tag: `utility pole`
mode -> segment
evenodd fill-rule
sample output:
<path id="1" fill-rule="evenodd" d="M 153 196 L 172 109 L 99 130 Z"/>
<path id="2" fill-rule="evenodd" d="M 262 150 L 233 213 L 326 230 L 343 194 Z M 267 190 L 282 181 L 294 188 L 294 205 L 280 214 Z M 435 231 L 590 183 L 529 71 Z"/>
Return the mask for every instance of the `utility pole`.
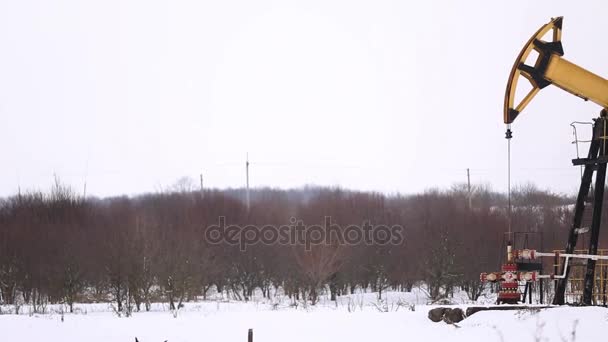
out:
<path id="1" fill-rule="evenodd" d="M 90 154 L 90 147 L 89 145 L 89 150 L 87 154 L 87 157 L 85 165 L 84 181 L 83 190 L 83 200 L 86 200 L 87 192 L 87 184 L 88 170 Z"/>
<path id="2" fill-rule="evenodd" d="M 200 177 L 200 195 L 202 199 L 204 196 L 203 179 L 203 175 L 201 172 Z"/>
<path id="3" fill-rule="evenodd" d="M 249 165 L 248 154 L 247 152 L 246 161 L 246 208 L 248 213 L 250 209 L 250 200 L 249 181 Z"/>
<path id="4" fill-rule="evenodd" d="M 470 174 L 470 170 L 471 169 L 467 168 L 467 180 L 468 198 L 468 206 L 470 211 L 472 207 L 472 198 L 471 189 Z"/>
<path id="5" fill-rule="evenodd" d="M 20 180 L 20 176 L 19 171 L 17 171 L 17 175 L 18 191 L 18 199 L 21 200 L 21 191 Z"/>

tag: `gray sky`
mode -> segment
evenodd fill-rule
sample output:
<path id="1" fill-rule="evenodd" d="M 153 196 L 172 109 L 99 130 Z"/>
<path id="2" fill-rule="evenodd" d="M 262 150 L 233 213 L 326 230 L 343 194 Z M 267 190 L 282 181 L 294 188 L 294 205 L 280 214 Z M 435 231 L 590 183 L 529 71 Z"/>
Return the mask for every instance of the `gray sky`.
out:
<path id="1" fill-rule="evenodd" d="M 490 183 L 497 191 L 506 189 L 506 144 L 502 114 L 503 96 L 510 68 L 527 38 L 553 16 L 564 15 L 563 41 L 566 58 L 604 77 L 608 76 L 608 49 L 604 43 L 606 4 L 601 1 L 272 1 L 66 1 L 0 0 L 0 142 L 1 146 L 0 197 L 27 188 L 48 189 L 55 174 L 79 190 L 86 179 L 89 193 L 102 196 L 153 191 L 185 175 L 196 179 L 203 171 L 207 187 L 236 187 L 244 185 L 244 162 L 247 151 L 251 161 L 251 183 L 255 186 L 295 187 L 307 184 L 338 185 L 354 189 L 409 193 L 466 181 L 466 167 L 471 168 L 473 183 Z M 513 183 L 533 182 L 542 187 L 570 193 L 577 189 L 579 171 L 569 162 L 575 155 L 569 123 L 574 120 L 590 121 L 601 109 L 550 86 L 543 90 L 513 125 Z"/>

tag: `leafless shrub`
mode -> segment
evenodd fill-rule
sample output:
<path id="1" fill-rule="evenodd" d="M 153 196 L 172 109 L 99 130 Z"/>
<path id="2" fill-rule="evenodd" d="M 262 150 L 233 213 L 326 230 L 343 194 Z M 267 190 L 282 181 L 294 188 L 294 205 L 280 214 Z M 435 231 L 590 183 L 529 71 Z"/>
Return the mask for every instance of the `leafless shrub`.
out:
<path id="1" fill-rule="evenodd" d="M 165 301 L 167 310 L 178 310 L 184 302 L 207 298 L 210 288 L 234 300 L 251 300 L 257 290 L 268 300 L 280 288 L 295 307 L 316 304 L 325 293 L 333 301 L 355 293 L 355 289 L 371 289 L 383 301 L 387 290 L 410 291 L 416 283 L 432 301 L 452 302 L 455 289 L 464 289 L 472 302 L 482 296 L 483 286 L 478 280 L 480 272 L 493 270 L 504 253 L 500 248 L 506 223 L 505 196 L 480 186 L 475 187 L 470 208 L 466 189 L 458 185 L 447 191 L 434 190 L 411 196 L 387 195 L 332 188 L 308 188 L 293 190 L 255 189 L 251 195 L 251 206 L 248 211 L 242 200 L 242 189 L 220 191 L 208 189 L 202 197 L 187 180 L 181 181 L 171 190 L 142 196 L 99 199 L 91 198 L 83 199 L 57 179 L 49 192 L 24 192 L 0 201 L 0 296 L 2 304 L 19 314 L 21 305 L 28 305 L 34 313 L 46 312 L 46 304 L 66 303 L 66 311 L 74 312 L 76 302 L 112 302 L 117 315 L 130 315 L 133 311 L 150 310 L 152 301 Z M 322 224 L 328 215 L 340 228 L 369 221 L 375 224 L 398 225 L 405 227 L 405 240 L 396 245 L 364 244 L 347 245 L 334 241 L 307 249 L 302 246 L 258 243 L 243 251 L 229 243 L 212 244 L 204 239 L 205 231 L 222 215 L 228 225 L 288 225 L 292 216 L 310 224 Z M 517 197 L 512 224 L 525 229 L 544 232 L 544 249 L 561 248 L 571 212 L 564 205 L 570 199 L 526 186 Z M 352 296 L 346 304 L 350 312 L 364 305 Z M 408 304 L 377 304 L 381 309 L 396 310 Z"/>

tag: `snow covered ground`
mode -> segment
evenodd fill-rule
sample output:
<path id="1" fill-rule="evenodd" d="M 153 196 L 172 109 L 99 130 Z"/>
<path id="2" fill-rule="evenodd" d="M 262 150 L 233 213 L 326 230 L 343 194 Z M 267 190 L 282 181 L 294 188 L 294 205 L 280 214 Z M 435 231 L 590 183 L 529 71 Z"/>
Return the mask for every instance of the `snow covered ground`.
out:
<path id="1" fill-rule="evenodd" d="M 602 341 L 608 329 L 608 309 L 597 307 L 564 307 L 530 311 L 505 311 L 479 312 L 467 318 L 456 326 L 443 323 L 433 323 L 427 318 L 428 310 L 436 306 L 425 305 L 426 298 L 422 292 L 414 291 L 409 293 L 393 292 L 386 293 L 386 300 L 379 302 L 375 293 L 363 293 L 340 297 L 337 304 L 326 299 L 314 307 L 290 306 L 288 298 L 280 298 L 270 301 L 239 302 L 218 300 L 187 304 L 176 314 L 167 310 L 166 305 L 156 304 L 151 312 L 136 312 L 130 317 L 117 317 L 108 304 L 77 304 L 77 313 L 61 315 L 59 306 L 49 306 L 46 314 L 28 314 L 28 307 L 21 307 L 21 315 L 5 314 L 12 309 L 4 306 L 0 318 L 0 341 L 41 341 L 82 342 L 135 341 L 136 336 L 141 342 L 230 341 L 246 342 L 248 329 L 254 329 L 254 342 L 302 341 L 363 341 L 367 342 L 386 341 Z"/>

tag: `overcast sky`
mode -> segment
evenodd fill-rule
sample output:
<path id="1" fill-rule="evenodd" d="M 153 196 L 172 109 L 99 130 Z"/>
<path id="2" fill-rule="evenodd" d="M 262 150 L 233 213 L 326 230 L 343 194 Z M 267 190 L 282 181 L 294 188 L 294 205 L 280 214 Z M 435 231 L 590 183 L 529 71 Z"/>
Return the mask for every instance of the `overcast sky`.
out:
<path id="1" fill-rule="evenodd" d="M 563 42 L 566 58 L 604 77 L 608 76 L 608 48 L 605 43 L 607 6 L 604 2 L 568 1 L 244 1 L 98 1 L 0 0 L 0 196 L 10 195 L 19 189 L 48 189 L 55 174 L 80 192 L 86 179 L 89 194 L 104 196 L 155 191 L 186 175 L 197 180 L 202 171 L 207 187 L 240 187 L 245 183 L 244 160 L 249 152 L 252 186 L 295 187 L 307 184 L 336 185 L 354 189 L 409 193 L 466 181 L 466 169 L 470 167 L 472 182 L 489 184 L 498 191 L 506 188 L 506 143 L 502 118 L 503 96 L 510 68 L 526 40 L 553 16 L 564 15 Z M 585 102 L 551 86 L 543 90 L 513 125 L 513 183 L 531 182 L 557 192 L 573 193 L 578 187 L 579 170 L 570 164 L 575 155 L 570 121 L 590 121 L 601 110 L 597 105 Z"/>

